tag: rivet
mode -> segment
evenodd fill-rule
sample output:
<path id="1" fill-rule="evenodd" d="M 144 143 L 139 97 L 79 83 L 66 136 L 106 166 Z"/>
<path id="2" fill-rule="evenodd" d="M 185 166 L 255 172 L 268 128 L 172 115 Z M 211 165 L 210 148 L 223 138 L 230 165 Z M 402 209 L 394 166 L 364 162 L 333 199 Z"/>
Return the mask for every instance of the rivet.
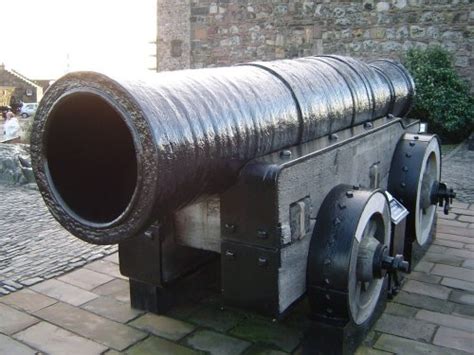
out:
<path id="1" fill-rule="evenodd" d="M 336 217 L 333 221 L 334 226 L 336 226 L 340 224 L 341 223 L 341 219 L 338 217 Z"/>
<path id="2" fill-rule="evenodd" d="M 412 157 L 412 154 L 411 153 L 407 153 L 404 155 L 408 158 Z"/>
<path id="3" fill-rule="evenodd" d="M 355 190 L 359 190 L 360 188 L 360 186 L 358 185 L 353 185 L 353 189 Z"/>
<path id="4" fill-rule="evenodd" d="M 146 238 L 151 239 L 149 240 L 154 240 L 155 235 L 154 235 L 153 231 L 149 230 L 146 230 L 144 234 Z"/>
<path id="5" fill-rule="evenodd" d="M 345 209 L 347 206 L 343 203 L 338 203 L 338 207 L 341 209 Z"/>
<path id="6" fill-rule="evenodd" d="M 280 152 L 280 157 L 290 157 L 292 154 L 293 153 L 289 150 L 284 150 Z"/>
<path id="7" fill-rule="evenodd" d="M 406 183 L 404 182 L 403 182 L 399 185 L 403 188 L 407 187 L 406 186 Z"/>
<path id="8" fill-rule="evenodd" d="M 388 114 L 387 117 L 389 119 L 393 119 L 395 116 L 392 114 Z"/>
<path id="9" fill-rule="evenodd" d="M 419 140 L 419 136 L 414 136 L 415 141 L 416 140 Z"/>
<path id="10" fill-rule="evenodd" d="M 267 265 L 268 264 L 268 260 L 264 257 L 259 257 L 258 260 L 258 265 L 262 267 Z"/>
<path id="11" fill-rule="evenodd" d="M 225 224 L 225 228 L 228 232 L 232 233 L 235 232 L 236 228 L 237 227 L 233 224 L 229 224 L 227 223 Z"/>
<path id="12" fill-rule="evenodd" d="M 330 300 L 331 298 L 330 294 L 326 294 L 325 297 L 327 300 Z"/>
<path id="13" fill-rule="evenodd" d="M 226 257 L 233 258 L 235 257 L 235 255 L 232 251 L 228 250 L 226 250 L 225 255 Z"/>
<path id="14" fill-rule="evenodd" d="M 402 169 L 405 173 L 406 172 L 408 171 L 408 167 L 407 166 L 403 166 Z"/>
<path id="15" fill-rule="evenodd" d="M 373 127 L 373 124 L 370 122 L 366 122 L 365 124 L 364 122 L 364 127 L 365 129 L 369 129 Z"/>
<path id="16" fill-rule="evenodd" d="M 222 305 L 220 308 L 220 311 L 224 311 L 225 309 Z"/>
<path id="17" fill-rule="evenodd" d="M 354 196 L 353 191 L 350 190 L 346 192 L 346 196 L 349 198 L 352 198 Z"/>
<path id="18" fill-rule="evenodd" d="M 257 232 L 257 234 L 258 238 L 263 239 L 267 239 L 268 237 L 268 232 L 262 229 L 259 229 Z"/>
<path id="19" fill-rule="evenodd" d="M 324 281 L 326 284 L 330 284 L 330 280 L 327 278 L 325 278 Z"/>
<path id="20" fill-rule="evenodd" d="M 329 139 L 332 140 L 337 140 L 339 138 L 337 134 L 330 134 Z"/>
<path id="21" fill-rule="evenodd" d="M 328 314 L 332 314 L 333 312 L 333 310 L 331 308 L 327 308 L 326 311 Z"/>
<path id="22" fill-rule="evenodd" d="M 409 145 L 413 147 L 414 145 L 415 147 L 415 142 L 410 142 Z"/>
<path id="23" fill-rule="evenodd" d="M 331 259 L 327 258 L 324 260 L 324 264 L 327 265 L 331 263 Z"/>

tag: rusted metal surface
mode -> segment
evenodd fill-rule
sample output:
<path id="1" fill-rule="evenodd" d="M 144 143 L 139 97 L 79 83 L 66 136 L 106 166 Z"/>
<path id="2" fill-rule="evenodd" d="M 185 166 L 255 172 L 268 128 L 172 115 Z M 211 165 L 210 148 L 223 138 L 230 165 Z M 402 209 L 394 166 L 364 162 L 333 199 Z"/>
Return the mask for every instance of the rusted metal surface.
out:
<path id="1" fill-rule="evenodd" d="M 33 127 L 31 153 L 36 179 L 48 207 L 61 224 L 79 238 L 98 244 L 115 243 L 142 232 L 153 222 L 161 219 L 205 193 L 218 193 L 232 184 L 240 168 L 248 161 L 259 156 L 336 132 L 342 129 L 390 114 L 401 116 L 409 111 L 415 86 L 406 70 L 398 64 L 387 61 L 378 61 L 368 65 L 351 58 L 334 56 L 324 56 L 262 63 L 253 63 L 231 67 L 158 73 L 141 78 L 122 79 L 91 72 L 71 73 L 57 81 L 46 93 L 37 111 Z"/>

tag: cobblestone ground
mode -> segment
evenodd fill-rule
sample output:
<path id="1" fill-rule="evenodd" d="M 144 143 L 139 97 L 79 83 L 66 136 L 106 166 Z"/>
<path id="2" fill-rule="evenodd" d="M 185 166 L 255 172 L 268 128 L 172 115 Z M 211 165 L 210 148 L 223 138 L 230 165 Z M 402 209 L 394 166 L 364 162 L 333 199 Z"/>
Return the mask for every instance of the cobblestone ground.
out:
<path id="1" fill-rule="evenodd" d="M 47 210 L 38 191 L 25 188 L 0 185 L 0 232 L 0 295 L 4 295 L 16 290 L 65 273 L 116 251 L 116 246 L 95 246 L 82 241 L 72 236 L 57 223 Z"/>
<path id="2" fill-rule="evenodd" d="M 467 143 L 464 143 L 449 154 L 447 156 L 443 161 L 442 174 L 443 181 L 448 183 L 448 186 L 453 188 L 456 192 L 458 201 L 463 202 L 474 202 L 474 151 L 469 151 Z"/>

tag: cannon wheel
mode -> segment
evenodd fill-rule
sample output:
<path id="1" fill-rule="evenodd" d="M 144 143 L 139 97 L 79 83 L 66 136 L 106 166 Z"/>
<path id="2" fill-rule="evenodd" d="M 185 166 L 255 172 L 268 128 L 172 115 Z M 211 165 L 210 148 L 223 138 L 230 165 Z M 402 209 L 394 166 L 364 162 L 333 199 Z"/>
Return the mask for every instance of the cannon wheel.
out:
<path id="1" fill-rule="evenodd" d="M 435 219 L 436 207 L 436 201 L 432 201 L 433 185 L 440 181 L 441 169 L 441 155 L 438 137 L 433 135 L 405 134 L 399 142 L 397 146 L 392 160 L 388 183 L 388 191 L 403 204 L 408 210 L 406 237 L 409 242 L 417 242 L 419 246 L 424 246 L 429 239 Z"/>
<path id="2" fill-rule="evenodd" d="M 390 244 L 391 232 L 390 214 L 388 201 L 384 193 L 378 190 L 363 190 L 347 185 L 338 185 L 327 195 L 320 208 L 310 244 L 307 273 L 307 283 L 312 319 L 324 322 L 350 323 L 356 328 L 363 328 L 367 330 L 377 317 L 376 310 L 380 300 L 385 298 L 385 274 L 382 269 L 375 270 L 381 250 L 386 250 Z"/>

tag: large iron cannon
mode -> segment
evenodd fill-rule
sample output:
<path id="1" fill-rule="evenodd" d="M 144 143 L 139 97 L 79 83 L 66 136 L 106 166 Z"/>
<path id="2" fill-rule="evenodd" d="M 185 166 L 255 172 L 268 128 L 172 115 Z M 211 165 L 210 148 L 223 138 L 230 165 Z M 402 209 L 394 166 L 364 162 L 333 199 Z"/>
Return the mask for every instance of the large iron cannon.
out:
<path id="1" fill-rule="evenodd" d="M 96 244 L 119 243 L 120 271 L 130 278 L 132 306 L 160 313 L 172 306 L 187 287 L 198 287 L 202 282 L 184 282 L 191 277 L 204 277 L 203 271 L 213 260 L 220 259 L 221 285 L 224 302 L 280 318 L 306 292 L 310 299 L 312 320 L 318 325 L 319 345 L 324 348 L 324 334 L 336 337 L 363 333 L 379 315 L 390 279 L 398 269 L 408 271 L 408 265 L 429 242 L 437 204 L 449 203 L 453 193 L 440 182 L 441 156 L 437 136 L 419 134 L 419 121 L 402 118 L 409 112 L 415 92 L 413 81 L 404 67 L 390 60 L 377 60 L 366 64 L 348 57 L 322 56 L 290 60 L 252 63 L 233 67 L 165 72 L 127 80 L 90 72 L 70 73 L 56 82 L 46 93 L 36 113 L 31 142 L 32 161 L 37 182 L 47 206 L 58 221 L 75 236 Z M 343 352 L 355 345 L 354 341 L 337 349 Z"/>

